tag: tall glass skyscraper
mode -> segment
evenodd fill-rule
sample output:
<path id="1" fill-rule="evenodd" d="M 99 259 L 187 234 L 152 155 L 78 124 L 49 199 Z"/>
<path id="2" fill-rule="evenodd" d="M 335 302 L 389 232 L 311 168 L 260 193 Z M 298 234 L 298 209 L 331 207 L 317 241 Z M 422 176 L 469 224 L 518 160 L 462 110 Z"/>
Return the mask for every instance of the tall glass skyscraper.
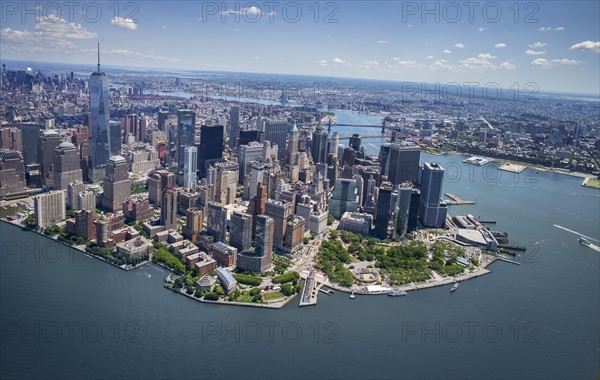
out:
<path id="1" fill-rule="evenodd" d="M 195 144 L 195 127 L 196 115 L 193 110 L 178 110 L 177 133 L 177 142 L 178 162 L 177 183 L 180 187 L 184 185 L 185 169 L 184 167 L 185 163 L 185 147 L 191 146 Z"/>
<path id="2" fill-rule="evenodd" d="M 98 43 L 98 64 L 97 71 L 92 73 L 89 80 L 89 88 L 90 116 L 89 120 L 91 148 L 91 154 L 93 162 L 93 166 L 96 168 L 105 166 L 111 153 L 109 135 L 110 131 L 109 126 L 109 98 L 108 79 L 105 73 L 100 71 L 100 52 Z"/>

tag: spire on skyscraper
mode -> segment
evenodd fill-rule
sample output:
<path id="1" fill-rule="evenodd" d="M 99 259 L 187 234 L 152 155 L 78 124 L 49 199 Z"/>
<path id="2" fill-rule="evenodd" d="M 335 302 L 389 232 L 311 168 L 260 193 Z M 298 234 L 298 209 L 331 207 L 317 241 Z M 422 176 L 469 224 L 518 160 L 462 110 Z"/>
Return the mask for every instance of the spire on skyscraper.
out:
<path id="1" fill-rule="evenodd" d="M 97 67 L 98 65 L 97 71 L 99 74 L 100 70 L 100 46 L 98 41 L 98 62 Z"/>

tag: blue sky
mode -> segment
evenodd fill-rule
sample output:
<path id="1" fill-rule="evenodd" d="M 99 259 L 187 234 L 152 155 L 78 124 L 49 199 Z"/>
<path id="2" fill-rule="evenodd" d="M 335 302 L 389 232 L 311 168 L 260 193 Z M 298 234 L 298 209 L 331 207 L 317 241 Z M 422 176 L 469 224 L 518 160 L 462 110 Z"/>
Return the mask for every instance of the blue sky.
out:
<path id="1" fill-rule="evenodd" d="M 156 1 L 128 2 L 108 2 L 36 3 L 27 3 L 25 10 L 21 2 L 5 2 L 1 4 L 2 10 L 0 52 L 4 59 L 11 59 L 94 64 L 96 43 L 100 41 L 105 65 L 319 75 L 422 82 L 456 83 L 475 82 L 482 84 L 496 82 L 505 89 L 517 82 L 522 89 L 527 82 L 535 82 L 541 91 L 557 91 L 598 93 L 600 89 L 600 27 L 599 22 L 600 6 L 598 1 L 549 1 L 513 2 L 468 2 L 349 1 L 245 2 L 164 2 Z M 97 4 L 101 4 L 102 15 L 97 14 Z"/>

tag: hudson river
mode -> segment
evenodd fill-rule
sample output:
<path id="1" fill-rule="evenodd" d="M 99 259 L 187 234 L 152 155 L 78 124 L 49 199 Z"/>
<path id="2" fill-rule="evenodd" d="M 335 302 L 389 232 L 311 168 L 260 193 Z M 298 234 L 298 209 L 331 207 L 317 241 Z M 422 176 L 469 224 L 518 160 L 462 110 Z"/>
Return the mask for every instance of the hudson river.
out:
<path id="1" fill-rule="evenodd" d="M 517 258 L 521 265 L 498 262 L 490 266 L 491 274 L 464 282 L 452 295 L 447 287 L 410 292 L 407 297 L 359 296 L 350 301 L 347 294 L 320 295 L 318 305 L 299 309 L 297 299 L 280 310 L 201 304 L 162 288 L 166 271 L 152 264 L 129 273 L 72 251 L 58 243 L 0 222 L 1 259 L 1 324 L 0 374 L 2 378 L 211 378 L 340 378 L 412 378 L 513 379 L 593 378 L 598 375 L 600 358 L 600 253 L 577 242 L 581 233 L 599 242 L 600 191 L 579 186 L 582 179 L 528 169 L 519 175 L 497 171 L 495 164 L 477 168 L 462 163 L 463 157 L 421 155 L 423 161 L 436 160 L 448 169 L 443 190 L 478 203 L 470 206 L 450 206 L 450 215 L 470 213 L 498 223 L 492 229 L 508 232 L 511 244 L 527 245 L 529 250 Z"/>

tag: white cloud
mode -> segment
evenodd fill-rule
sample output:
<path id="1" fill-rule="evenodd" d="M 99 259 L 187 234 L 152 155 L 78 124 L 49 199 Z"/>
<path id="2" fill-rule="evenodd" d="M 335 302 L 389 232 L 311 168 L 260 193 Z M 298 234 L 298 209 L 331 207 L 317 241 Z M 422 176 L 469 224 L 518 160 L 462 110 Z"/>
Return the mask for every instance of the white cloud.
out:
<path id="1" fill-rule="evenodd" d="M 543 43 L 538 41 L 539 42 L 537 42 L 527 45 L 531 48 L 542 48 L 547 46 L 547 43 Z"/>
<path id="2" fill-rule="evenodd" d="M 462 49 L 466 46 L 462 43 L 458 43 L 454 45 L 454 47 Z"/>
<path id="3" fill-rule="evenodd" d="M 231 9 L 227 9 L 221 12 L 221 15 L 234 15 L 238 14 L 245 15 L 254 15 L 252 16 L 258 15 L 262 12 L 260 8 L 253 5 L 253 6 L 242 8 L 238 9 L 240 10 Z M 268 15 L 274 14 L 274 12 L 272 12 Z"/>
<path id="4" fill-rule="evenodd" d="M 493 46 L 496 48 L 505 48 L 507 45 L 504 43 L 498 43 Z"/>
<path id="5" fill-rule="evenodd" d="M 525 53 L 527 55 L 543 55 L 547 52 L 543 51 L 538 51 L 530 50 L 526 50 Z"/>
<path id="6" fill-rule="evenodd" d="M 329 65 L 328 64 L 327 60 L 318 60 L 320 61 L 316 61 L 321 67 L 325 67 Z"/>
<path id="7" fill-rule="evenodd" d="M 483 32 L 485 31 L 489 29 L 484 27 L 479 27 L 478 30 L 479 32 Z"/>
<path id="8" fill-rule="evenodd" d="M 126 49 L 117 49 L 115 50 L 104 50 L 101 52 L 102 54 L 128 57 L 140 60 L 150 60 L 159 62 L 170 63 L 185 63 L 190 61 L 176 58 L 170 58 L 133 51 Z M 96 52 L 96 49 L 88 49 L 83 52 Z"/>
<path id="9" fill-rule="evenodd" d="M 550 60 L 542 58 L 538 58 L 531 62 L 532 65 L 542 66 L 540 67 L 546 68 L 550 68 L 557 65 L 577 65 L 583 62 L 569 59 L 556 59 Z"/>
<path id="10" fill-rule="evenodd" d="M 132 19 L 128 18 L 124 18 L 117 16 L 112 18 L 111 23 L 112 24 L 117 26 L 120 27 L 131 30 L 135 30 L 139 27 L 138 26 L 137 22 Z"/>
<path id="11" fill-rule="evenodd" d="M 449 50 L 447 49 L 442 52 L 445 54 L 451 54 L 453 53 Z"/>
<path id="12" fill-rule="evenodd" d="M 369 66 L 378 66 L 379 64 L 379 62 L 375 60 L 366 60 L 368 61 L 364 61 L 363 64 Z"/>
<path id="13" fill-rule="evenodd" d="M 34 31 L 22 30 L 7 28 L 0 30 L 2 36 L 1 43 L 2 48 L 8 50 L 37 53 L 44 52 L 53 52 L 60 51 L 65 52 L 77 50 L 78 47 L 73 40 L 78 40 L 96 38 L 98 34 L 89 31 L 80 24 L 70 23 L 62 19 L 54 17 L 49 18 L 42 18 L 39 22 L 35 24 Z"/>
<path id="14" fill-rule="evenodd" d="M 541 27 L 537 30 L 541 32 L 556 31 L 562 31 L 566 30 L 566 28 L 562 26 L 554 27 L 549 26 L 551 27 Z"/>
<path id="15" fill-rule="evenodd" d="M 380 40 L 376 41 L 378 44 L 388 44 L 389 42 L 385 40 Z"/>
<path id="16" fill-rule="evenodd" d="M 516 65 L 510 62 L 504 62 L 499 65 L 499 67 L 502 69 L 512 70 L 516 69 Z"/>
<path id="17" fill-rule="evenodd" d="M 600 41 L 593 41 L 587 40 L 573 45 L 568 49 L 571 50 L 579 50 L 583 51 L 588 52 L 600 53 Z"/>
<path id="18" fill-rule="evenodd" d="M 343 65 L 347 64 L 347 62 L 337 57 L 333 59 L 333 63 L 339 64 L 343 64 Z"/>
<path id="19" fill-rule="evenodd" d="M 430 55 L 425 58 L 429 59 L 433 59 L 436 57 L 432 55 Z"/>
<path id="20" fill-rule="evenodd" d="M 478 55 L 477 58 L 482 59 L 483 59 L 487 60 L 496 58 L 496 56 L 491 55 L 493 54 L 486 53 L 482 53 Z"/>

